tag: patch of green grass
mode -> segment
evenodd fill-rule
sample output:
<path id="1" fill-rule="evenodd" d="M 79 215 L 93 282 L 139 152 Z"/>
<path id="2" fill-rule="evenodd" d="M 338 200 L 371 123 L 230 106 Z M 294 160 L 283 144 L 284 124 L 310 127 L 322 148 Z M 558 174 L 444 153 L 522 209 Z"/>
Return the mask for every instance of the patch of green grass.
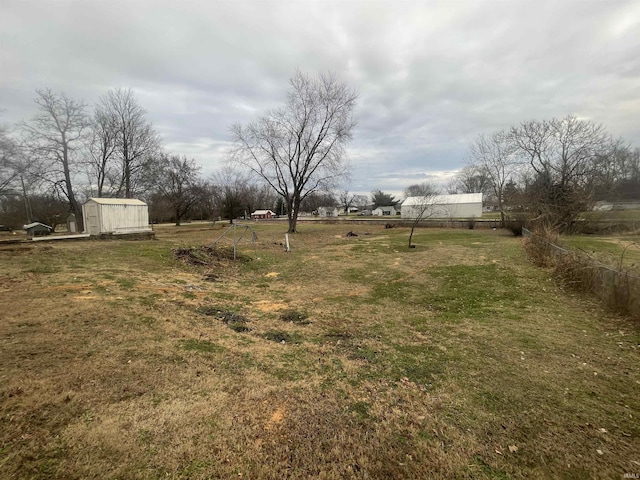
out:
<path id="1" fill-rule="evenodd" d="M 280 320 L 285 321 L 283 322 L 293 323 L 301 325 L 306 325 L 312 323 L 308 319 L 308 314 L 305 312 L 301 312 L 294 309 L 287 309 L 280 314 Z"/>
<path id="2" fill-rule="evenodd" d="M 27 268 L 25 271 L 32 273 L 39 274 L 51 274 L 58 273 L 62 271 L 61 267 L 50 264 L 44 263 L 45 264 L 40 264 Z"/>
<path id="3" fill-rule="evenodd" d="M 394 348 L 396 352 L 391 361 L 390 368 L 393 375 L 396 380 L 400 380 L 405 378 L 414 383 L 423 385 L 432 384 L 444 371 L 447 360 L 442 352 L 431 346 L 427 345 L 403 345 L 395 344 Z"/>
<path id="4" fill-rule="evenodd" d="M 369 419 L 371 416 L 369 412 L 371 405 L 370 403 L 361 401 L 350 404 L 348 408 L 349 412 L 353 412 L 361 419 Z"/>
<path id="5" fill-rule="evenodd" d="M 202 353 L 220 353 L 226 350 L 221 346 L 206 340 L 189 339 L 181 342 L 181 347 L 185 350 L 190 351 L 194 351 Z"/>
<path id="6" fill-rule="evenodd" d="M 529 299 L 526 289 L 518 287 L 518 278 L 505 269 L 500 268 L 494 264 L 486 265 L 458 265 L 434 269 L 429 273 L 441 281 L 437 288 L 426 291 L 420 302 L 436 313 L 440 317 L 448 319 L 472 318 L 476 320 L 485 319 L 499 312 L 503 303 L 511 305 L 517 302 L 524 304 L 528 303 Z"/>
<path id="7" fill-rule="evenodd" d="M 562 236 L 559 242 L 568 249 L 583 252 L 596 259 L 610 266 L 618 268 L 621 264 L 628 268 L 634 266 L 640 270 L 640 237 L 626 236 L 598 237 L 582 235 Z"/>
<path id="8" fill-rule="evenodd" d="M 131 290 L 134 288 L 136 281 L 132 278 L 119 278 L 115 281 L 119 286 L 121 288 L 125 290 Z"/>

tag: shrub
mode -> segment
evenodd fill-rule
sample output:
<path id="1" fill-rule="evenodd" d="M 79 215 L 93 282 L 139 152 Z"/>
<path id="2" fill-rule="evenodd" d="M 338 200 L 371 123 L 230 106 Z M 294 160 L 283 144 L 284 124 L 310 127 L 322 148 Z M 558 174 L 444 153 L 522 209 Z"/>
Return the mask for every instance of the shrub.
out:
<path id="1" fill-rule="evenodd" d="M 523 215 L 515 215 L 517 216 L 508 218 L 505 222 L 505 227 L 513 233 L 513 235 L 518 237 L 523 235 L 523 229 L 526 225 L 526 217 Z"/>

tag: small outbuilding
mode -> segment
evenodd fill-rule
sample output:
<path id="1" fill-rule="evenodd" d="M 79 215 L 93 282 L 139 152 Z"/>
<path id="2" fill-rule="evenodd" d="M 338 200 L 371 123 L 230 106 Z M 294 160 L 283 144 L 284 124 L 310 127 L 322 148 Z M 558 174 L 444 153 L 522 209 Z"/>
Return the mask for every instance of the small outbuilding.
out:
<path id="1" fill-rule="evenodd" d="M 388 206 L 380 206 L 376 208 L 372 211 L 372 215 L 375 216 L 395 216 L 396 214 L 396 207 L 392 205 Z"/>
<path id="2" fill-rule="evenodd" d="M 339 215 L 339 209 L 336 207 L 319 207 L 317 211 L 318 216 L 321 217 L 338 217 Z"/>
<path id="3" fill-rule="evenodd" d="M 421 196 L 413 197 L 409 197 L 401 204 L 401 217 L 410 219 L 419 217 L 421 212 L 426 211 L 423 218 L 480 218 L 482 215 L 482 193 L 470 193 L 464 194 L 438 195 L 426 198 Z"/>
<path id="4" fill-rule="evenodd" d="M 146 203 L 137 199 L 109 198 L 91 198 L 82 205 L 85 233 L 92 235 L 115 234 L 123 234 L 151 232 L 149 221 L 148 207 Z"/>
<path id="5" fill-rule="evenodd" d="M 251 219 L 257 220 L 258 219 L 270 219 L 274 217 L 275 217 L 275 213 L 273 211 L 269 210 L 257 210 L 252 213 L 251 214 Z"/>
<path id="6" fill-rule="evenodd" d="M 52 233 L 53 229 L 52 227 L 42 223 L 38 222 L 34 222 L 23 226 L 23 228 L 26 232 L 28 237 L 33 237 L 49 235 Z"/>

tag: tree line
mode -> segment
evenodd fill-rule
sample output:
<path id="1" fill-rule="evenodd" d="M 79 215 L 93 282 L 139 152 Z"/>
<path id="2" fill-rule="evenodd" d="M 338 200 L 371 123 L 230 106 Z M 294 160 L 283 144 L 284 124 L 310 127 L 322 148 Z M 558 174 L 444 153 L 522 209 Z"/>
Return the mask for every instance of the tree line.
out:
<path id="1" fill-rule="evenodd" d="M 447 187 L 450 193 L 483 193 L 487 203 L 496 207 L 503 221 L 514 212 L 526 212 L 528 216 L 550 228 L 562 231 L 570 230 L 573 223 L 581 213 L 592 209 L 597 201 L 604 200 L 611 202 L 640 199 L 640 149 L 632 147 L 621 139 L 614 139 L 603 125 L 571 116 L 540 121 L 534 120 L 486 135 L 479 135 L 470 145 L 466 165 Z"/>
<path id="2" fill-rule="evenodd" d="M 345 153 L 357 122 L 354 111 L 358 93 L 329 72 L 313 77 L 298 71 L 291 77 L 284 105 L 261 114 L 248 124 L 232 126 L 233 144 L 223 168 L 205 180 L 197 163 L 183 155 L 167 151 L 144 110 L 130 89 L 115 88 L 105 93 L 91 111 L 85 103 L 48 89 L 36 91 L 34 117 L 18 123 L 13 132 L 0 127 L 0 223 L 16 228 L 35 219 L 54 226 L 71 212 L 82 229 L 81 204 L 89 197 L 141 198 L 149 204 L 153 222 L 174 221 L 179 225 L 183 219 L 233 219 L 246 216 L 256 209 L 269 209 L 288 218 L 289 233 L 296 231 L 299 212 L 316 210 L 321 206 L 340 206 L 347 213 L 352 206 L 361 208 L 394 205 L 398 199 L 377 189 L 369 197 L 344 190 L 349 166 Z M 640 197 L 640 150 L 612 138 L 604 126 L 572 116 L 559 119 L 531 121 L 494 133 L 480 135 L 471 143 L 466 164 L 447 187 L 448 193 L 484 193 L 485 202 L 500 212 L 503 223 L 514 211 L 524 212 L 551 227 L 567 230 L 579 214 L 591 208 L 596 200 L 621 200 Z M 405 196 L 434 196 L 437 190 L 432 183 L 407 187 Z"/>
<path id="3" fill-rule="evenodd" d="M 179 225 L 184 218 L 236 218 L 252 208 L 266 205 L 275 209 L 277 202 L 276 195 L 263 185 L 251 181 L 248 176 L 227 168 L 205 180 L 201 174 L 201 167 L 185 156 L 166 151 L 158 134 L 131 90 L 118 88 L 108 91 L 90 113 L 87 104 L 48 89 L 36 91 L 36 113 L 31 119 L 19 122 L 11 133 L 6 125 L 0 128 L 0 224 L 13 228 L 37 220 L 53 226 L 64 222 L 68 213 L 73 213 L 82 229 L 81 204 L 89 197 L 143 198 L 149 204 L 151 219 L 156 222 L 173 221 Z"/>
<path id="4" fill-rule="evenodd" d="M 130 89 L 112 89 L 102 96 L 91 112 L 85 103 L 48 89 L 36 91 L 36 114 L 30 119 L 19 123 L 11 134 L 6 126 L 0 129 L 0 223 L 16 228 L 25 221 L 39 220 L 54 226 L 63 221 L 67 213 L 73 213 L 82 229 L 82 203 L 89 197 L 141 198 L 149 204 L 152 221 L 174 220 L 178 226 L 183 218 L 226 218 L 231 220 L 249 214 L 256 209 L 268 208 L 289 218 L 289 232 L 295 232 L 298 214 L 346 179 L 348 165 L 344 153 L 356 122 L 353 114 L 357 93 L 331 73 L 320 73 L 316 78 L 297 71 L 290 81 L 285 104 L 280 108 L 271 110 L 245 126 L 233 125 L 234 146 L 224 167 L 207 179 L 202 178 L 201 169 L 194 160 L 165 150 L 160 137 Z"/>

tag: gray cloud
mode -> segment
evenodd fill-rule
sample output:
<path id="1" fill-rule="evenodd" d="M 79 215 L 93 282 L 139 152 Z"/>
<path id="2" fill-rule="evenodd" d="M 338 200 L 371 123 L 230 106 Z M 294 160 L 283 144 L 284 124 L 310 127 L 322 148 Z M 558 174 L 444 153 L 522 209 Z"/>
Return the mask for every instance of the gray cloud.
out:
<path id="1" fill-rule="evenodd" d="M 245 121 L 283 101 L 288 79 L 297 67 L 309 73 L 330 69 L 359 90 L 359 124 L 349 154 L 353 168 L 351 189 L 364 193 L 376 188 L 398 191 L 422 178 L 445 179 L 463 164 L 467 145 L 476 135 L 507 127 L 529 119 L 543 119 L 572 113 L 606 125 L 612 134 L 640 146 L 638 89 L 640 69 L 640 2 L 602 2 L 486 1 L 452 2 L 314 1 L 302 2 L 114 1 L 3 1 L 0 5 L 0 121 L 11 123 L 34 115 L 34 89 L 47 86 L 93 105 L 110 87 L 131 87 L 171 150 L 196 158 L 209 173 L 223 161 L 231 124 Z"/>

